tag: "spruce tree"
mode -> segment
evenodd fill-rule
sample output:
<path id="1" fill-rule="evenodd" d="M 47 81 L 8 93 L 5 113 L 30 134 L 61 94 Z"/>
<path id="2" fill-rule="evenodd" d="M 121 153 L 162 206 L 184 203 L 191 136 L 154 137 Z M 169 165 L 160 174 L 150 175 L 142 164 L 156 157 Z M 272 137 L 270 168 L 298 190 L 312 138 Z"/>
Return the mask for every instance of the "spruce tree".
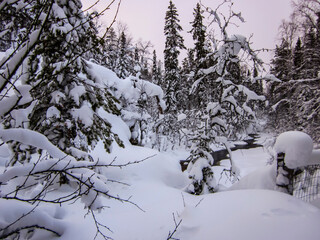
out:
<path id="1" fill-rule="evenodd" d="M 195 42 L 195 60 L 198 66 L 198 68 L 201 67 L 203 68 L 205 66 L 202 66 L 207 53 L 207 49 L 205 48 L 206 36 L 206 28 L 203 23 L 203 17 L 200 3 L 197 3 L 196 7 L 193 14 L 194 16 L 194 20 L 195 21 L 191 22 L 192 26 L 192 30 L 190 32 L 192 33 L 193 39 Z"/>
<path id="2" fill-rule="evenodd" d="M 293 75 L 292 73 L 293 79 L 299 79 L 301 76 L 301 71 L 303 60 L 303 50 L 302 43 L 300 37 L 299 37 L 296 43 L 293 54 Z"/>
<path id="3" fill-rule="evenodd" d="M 291 76 L 292 62 L 291 63 L 292 56 L 290 47 L 288 42 L 284 39 L 283 38 L 280 46 L 276 46 L 274 58 L 271 61 L 272 66 L 271 71 L 271 73 L 281 80 L 286 81 L 286 80 L 290 80 Z"/>
<path id="4" fill-rule="evenodd" d="M 179 32 L 182 31 L 182 27 L 179 24 L 180 20 L 178 19 L 178 15 L 177 10 L 175 6 L 171 0 L 170 0 L 167 12 L 166 11 L 165 22 L 164 33 L 166 37 L 164 55 L 164 59 L 165 73 L 163 86 L 165 91 L 165 98 L 167 106 L 167 111 L 175 111 L 177 102 L 176 95 L 179 89 L 180 76 L 179 69 L 178 57 L 180 53 L 179 49 L 183 49 L 185 48 L 183 39 Z"/>
<path id="5" fill-rule="evenodd" d="M 17 112 L 29 106 L 32 110 L 29 115 L 29 124 L 28 128 L 43 134 L 55 145 L 65 152 L 79 159 L 89 158 L 88 152 L 93 149 L 98 141 L 102 140 L 107 151 L 110 151 L 111 143 L 115 140 L 121 144 L 117 136 L 112 133 L 110 123 L 99 115 L 99 110 L 103 109 L 109 113 L 120 114 L 115 104 L 116 100 L 100 83 L 96 82 L 95 74 L 91 71 L 89 63 L 83 58 L 85 54 L 98 48 L 99 41 L 96 36 L 96 30 L 90 15 L 84 15 L 80 0 L 61 1 L 55 0 L 44 3 L 34 2 L 27 7 L 28 11 L 37 11 L 41 8 L 42 20 L 36 21 L 30 26 L 29 39 L 34 34 L 38 34 L 38 40 L 33 43 L 33 48 L 29 48 L 26 64 L 24 68 L 27 73 L 19 79 L 22 84 L 31 88 L 30 93 L 32 100 L 18 107 Z M 15 160 L 21 161 L 28 160 L 31 150 L 18 144 L 13 144 L 16 155 Z M 9 114 L 7 118 L 6 127 L 18 127 Z"/>
<path id="6" fill-rule="evenodd" d="M 152 82 L 155 84 L 160 85 L 160 80 L 161 76 L 160 75 L 161 73 L 159 71 L 158 63 L 156 51 L 154 49 L 153 53 L 152 64 Z"/>
<path id="7" fill-rule="evenodd" d="M 194 62 L 194 69 L 191 75 L 190 80 L 192 84 L 196 84 L 201 78 L 200 84 L 197 84 L 196 88 L 189 97 L 193 99 L 193 107 L 197 108 L 201 108 L 205 107 L 208 102 L 212 99 L 212 92 L 215 91 L 211 88 L 212 76 L 205 76 L 202 70 L 209 67 L 207 59 L 208 49 L 206 45 L 206 28 L 203 22 L 203 18 L 202 11 L 200 3 L 197 3 L 196 7 L 193 14 L 195 19 L 191 22 L 192 26 L 191 32 L 193 37 L 195 47 L 194 48 L 195 57 Z"/>
<path id="8" fill-rule="evenodd" d="M 107 33 L 106 34 L 102 48 L 103 48 L 102 51 L 101 58 L 102 58 L 99 62 L 99 64 L 108 68 L 113 71 L 117 70 L 116 69 L 117 60 L 118 56 L 117 41 L 117 36 L 113 27 L 109 28 Z"/>
<path id="9" fill-rule="evenodd" d="M 122 32 L 120 36 L 119 43 L 118 57 L 117 60 L 116 67 L 115 71 L 118 77 L 123 79 L 129 76 L 133 71 L 133 67 L 131 63 L 132 62 L 132 58 L 130 56 L 130 51 L 128 45 L 126 36 L 124 32 Z"/>
<path id="10" fill-rule="evenodd" d="M 318 58 L 316 48 L 316 35 L 315 30 L 311 25 L 305 34 L 305 38 L 303 52 L 302 74 L 304 79 L 311 78 L 315 78 L 318 74 L 317 58 Z"/>

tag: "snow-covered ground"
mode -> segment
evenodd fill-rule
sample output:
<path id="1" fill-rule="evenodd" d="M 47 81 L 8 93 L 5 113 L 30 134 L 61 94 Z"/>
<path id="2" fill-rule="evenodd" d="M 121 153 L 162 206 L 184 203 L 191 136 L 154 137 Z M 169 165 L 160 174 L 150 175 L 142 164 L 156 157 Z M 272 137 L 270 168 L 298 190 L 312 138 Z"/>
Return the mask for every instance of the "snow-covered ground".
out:
<path id="1" fill-rule="evenodd" d="M 104 199 L 105 209 L 95 215 L 100 223 L 107 226 L 112 231 L 107 231 L 101 227 L 107 236 L 120 240 L 134 240 L 167 239 L 169 232 L 173 232 L 177 223 L 181 222 L 173 236 L 173 238 L 191 240 L 220 239 L 229 240 L 282 239 L 298 240 L 302 239 L 319 240 L 320 230 L 318 226 L 320 219 L 320 209 L 286 194 L 266 189 L 272 189 L 274 181 L 272 175 L 274 168 L 266 165 L 269 159 L 267 151 L 263 148 L 258 148 L 246 150 L 239 150 L 233 153 L 234 161 L 240 171 L 241 181 L 233 186 L 234 191 L 225 190 L 218 193 L 199 196 L 190 195 L 182 190 L 189 184 L 188 174 L 181 172 L 179 161 L 188 157 L 188 151 L 161 152 L 143 147 L 130 146 L 129 142 L 125 142 L 127 148 L 123 149 L 114 144 L 113 152 L 109 155 L 105 153 L 102 146 L 97 146 L 93 155 L 97 158 L 113 160 L 120 164 L 146 159 L 140 163 L 121 168 L 107 168 L 103 172 L 108 178 L 126 184 L 110 183 L 109 188 L 110 192 L 116 193 L 124 199 L 129 198 L 135 205 L 108 199 Z M 80 202 L 65 204 L 60 207 L 55 205 L 43 205 L 44 212 L 52 217 L 52 223 L 61 225 L 64 233 L 60 239 L 75 239 L 82 240 L 93 239 L 96 233 L 96 227 L 90 214 L 86 215 L 87 211 Z M 14 216 L 17 207 L 23 204 L 1 200 L 0 211 L 3 215 Z M 122 138 L 128 137 L 122 122 L 118 120 L 117 124 L 113 121 L 114 129 Z M 215 170 L 217 181 L 220 180 L 221 165 Z M 228 178 L 222 178 L 219 185 L 227 187 L 228 183 L 222 183 Z M 43 239 L 43 235 L 33 235 L 33 239 Z M 3 149 L 2 158 L 7 153 Z M 221 163 L 227 165 L 228 160 Z M 48 219 L 40 216 L 39 219 Z M 103 239 L 99 235 L 97 239 Z"/>
<path id="2" fill-rule="evenodd" d="M 178 150 L 170 152 L 159 152 L 151 148 L 132 146 L 128 141 L 130 134 L 125 124 L 120 118 L 113 115 L 106 115 L 116 133 L 123 139 L 126 146 L 124 150 L 114 143 L 111 155 L 106 153 L 101 142 L 92 153 L 93 158 L 98 158 L 119 164 L 145 159 L 145 161 L 120 168 L 113 167 L 101 170 L 103 174 L 115 182 L 110 182 L 108 189 L 112 194 L 117 194 L 124 199 L 128 199 L 135 204 L 125 203 L 109 199 L 103 199 L 105 208 L 95 215 L 98 221 L 111 230 L 107 230 L 100 226 L 101 230 L 108 236 L 118 240 L 134 240 L 167 239 L 169 232 L 174 232 L 176 224 L 180 223 L 172 238 L 191 240 L 221 239 L 226 240 L 284 239 L 297 240 L 303 239 L 318 240 L 320 235 L 320 209 L 284 193 L 273 191 L 275 180 L 275 166 L 267 165 L 270 156 L 267 150 L 261 147 L 252 149 L 235 151 L 232 156 L 240 175 L 241 180 L 232 186 L 226 173 L 222 173 L 224 166 L 229 167 L 229 161 L 225 160 L 218 166 L 214 170 L 216 180 L 219 184 L 221 192 L 199 196 L 191 195 L 183 191 L 189 183 L 188 174 L 181 171 L 179 161 L 186 158 L 189 153 L 182 150 Z M 53 224 L 61 226 L 62 235 L 59 239 L 67 240 L 72 239 L 85 240 L 95 238 L 96 228 L 92 217 L 82 205 L 79 201 L 72 204 L 54 205 L 40 205 L 39 209 L 43 212 L 37 213 L 38 218 L 31 221 L 48 221 L 47 225 Z M 0 213 L 8 224 L 23 211 L 27 212 L 33 209 L 23 203 L 1 200 L 0 205 Z M 0 150 L 0 167 L 4 168 L 4 163 L 9 153 L 3 145 Z M 48 233 L 43 234 L 35 234 L 32 239 L 48 239 Z M 103 239 L 100 234 L 96 239 Z M 64 191 L 69 191 L 67 185 Z"/>
<path id="3" fill-rule="evenodd" d="M 131 134 L 127 125 L 120 117 L 104 112 L 99 113 L 111 123 L 113 132 L 118 134 L 126 147 L 121 149 L 117 144 L 113 144 L 111 155 L 106 153 L 102 143 L 99 143 L 91 154 L 95 160 L 99 159 L 116 164 L 124 164 L 146 159 L 139 163 L 120 168 L 112 167 L 101 169 L 101 173 L 110 180 L 106 190 L 115 196 L 130 200 L 134 204 L 122 202 L 110 199 L 103 199 L 104 209 L 94 214 L 100 224 L 99 228 L 105 235 L 117 240 L 158 240 L 167 239 L 169 232 L 174 232 L 173 239 L 200 240 L 212 239 L 225 240 L 249 240 L 264 239 L 283 240 L 287 239 L 294 240 L 306 239 L 311 240 L 318 240 L 320 235 L 320 209 L 291 196 L 273 190 L 275 186 L 275 165 L 266 165 L 270 160 L 269 150 L 264 148 L 258 148 L 246 150 L 239 150 L 232 153 L 232 158 L 240 180 L 232 186 L 227 172 L 223 172 L 224 168 L 229 168 L 231 163 L 227 160 L 221 161 L 220 166 L 216 166 L 214 170 L 216 181 L 219 185 L 220 192 L 201 196 L 190 195 L 184 191 L 190 182 L 187 172 L 181 172 L 179 161 L 187 158 L 189 153 L 183 150 L 177 150 L 170 152 L 159 152 L 151 148 L 132 146 L 129 141 Z M 83 208 L 84 204 L 80 200 L 74 203 L 67 203 L 60 206 L 56 204 L 42 204 L 34 211 L 36 218 L 26 217 L 22 220 L 35 224 L 46 220 L 46 226 L 56 225 L 62 235 L 60 239 L 67 240 L 71 239 L 86 240 L 94 238 L 97 230 L 91 214 L 87 214 L 88 210 Z M 116 93 L 125 97 L 125 93 L 131 96 L 139 95 L 138 88 L 132 87 L 132 79 L 119 80 L 109 72 L 92 64 L 92 68 L 95 72 L 101 83 L 117 89 Z M 24 213 L 31 212 L 33 207 L 22 202 L 0 199 L 0 228 L 8 225 Z M 18 137 L 42 146 L 54 157 L 60 158 L 60 152 L 53 146 L 35 134 L 21 130 Z M 9 158 L 9 152 L 4 144 L 0 148 L 0 173 L 4 170 L 5 163 Z M 162 92 L 156 87 L 151 84 L 147 85 L 140 83 L 149 91 L 148 95 L 161 97 Z M 48 232 L 33 234 L 32 239 L 56 239 Z M 5 130 L 1 129 L 0 134 L 8 140 L 14 140 L 14 130 Z M 63 186 L 60 191 L 70 192 L 69 186 Z M 104 81 L 104 76 L 109 76 L 109 81 Z M 102 239 L 102 235 L 98 235 L 96 239 Z M 103 226 L 107 226 L 111 230 L 106 230 Z M 175 226 L 179 224 L 175 232 Z"/>
<path id="4" fill-rule="evenodd" d="M 112 191 L 117 191 L 119 195 L 125 198 L 132 196 L 130 200 L 138 205 L 141 209 L 133 205 L 105 199 L 106 209 L 95 216 L 113 231 L 106 234 L 115 239 L 125 240 L 130 239 L 167 239 L 169 231 L 175 230 L 175 224 L 182 220 L 174 236 L 178 239 L 226 239 L 252 240 L 257 239 L 288 239 L 292 240 L 299 239 L 319 240 L 320 232 L 318 225 L 320 221 L 320 209 L 286 194 L 268 190 L 245 190 L 227 191 L 201 196 L 194 196 L 181 191 L 188 183 L 188 175 L 180 171 L 179 159 L 185 159 L 187 152 L 160 153 L 151 149 L 139 147 L 127 146 L 126 149 L 115 149 L 112 155 L 117 156 L 119 163 L 143 159 L 149 156 L 155 156 L 141 163 L 120 169 L 108 169 L 105 173 L 112 179 L 128 183 L 131 186 L 114 184 Z M 65 206 L 65 215 L 63 219 L 69 225 L 61 239 L 92 239 L 95 234 L 95 227 L 90 216 L 84 218 L 85 210 L 81 209 L 80 204 L 76 204 Z M 257 149 L 236 151 L 234 157 L 243 175 L 252 172 L 259 168 L 270 169 L 264 165 L 268 159 L 262 147 Z"/>

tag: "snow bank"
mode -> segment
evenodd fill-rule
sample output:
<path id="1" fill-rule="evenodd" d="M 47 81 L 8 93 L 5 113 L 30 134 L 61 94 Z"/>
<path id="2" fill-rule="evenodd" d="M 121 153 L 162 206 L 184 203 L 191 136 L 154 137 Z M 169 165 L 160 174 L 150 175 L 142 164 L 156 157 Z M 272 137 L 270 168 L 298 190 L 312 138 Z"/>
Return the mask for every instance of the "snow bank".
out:
<path id="1" fill-rule="evenodd" d="M 29 204 L 22 202 L 14 200 L 8 201 L 0 198 L 0 210 L 1 214 L 0 225 L 0 235 L 5 235 L 11 232 L 28 227 L 37 226 L 39 229 L 44 228 L 50 229 L 54 231 L 59 235 L 63 235 L 66 228 L 64 221 L 60 219 L 58 212 L 50 210 L 49 207 L 39 207 L 35 208 L 34 205 Z M 31 239 L 47 239 L 53 236 L 51 233 L 44 231 L 47 235 L 42 235 L 45 233 L 35 232 Z M 31 233 L 25 235 L 30 235 L 25 239 L 29 239 Z M 19 218 L 21 218 L 18 222 L 14 222 Z M 7 229 L 4 228 L 11 224 Z"/>
<path id="2" fill-rule="evenodd" d="M 289 195 L 277 192 L 266 190 L 243 190 L 241 191 L 233 191 L 213 194 L 198 198 L 198 202 L 203 199 L 197 206 L 194 204 L 187 204 L 187 207 L 179 214 L 182 220 L 182 222 L 175 237 L 179 239 L 190 240 L 196 239 L 207 240 L 212 239 L 235 240 L 257 240 L 283 239 L 298 240 L 304 239 L 313 240 L 319 239 L 320 229 L 316 226 L 320 220 L 320 210 Z"/>
<path id="3" fill-rule="evenodd" d="M 291 131 L 280 134 L 278 137 L 275 144 L 275 149 L 277 153 L 285 153 L 285 162 L 288 168 L 292 169 L 304 166 L 310 165 L 310 161 L 312 153 L 313 147 L 313 142 L 310 136 L 302 132 L 296 131 Z"/>
<path id="4" fill-rule="evenodd" d="M 274 163 L 273 165 L 269 165 L 264 167 L 262 167 L 250 173 L 242 178 L 237 182 L 231 186 L 228 190 L 234 190 L 253 189 L 257 189 L 274 190 L 276 186 L 276 166 Z"/>

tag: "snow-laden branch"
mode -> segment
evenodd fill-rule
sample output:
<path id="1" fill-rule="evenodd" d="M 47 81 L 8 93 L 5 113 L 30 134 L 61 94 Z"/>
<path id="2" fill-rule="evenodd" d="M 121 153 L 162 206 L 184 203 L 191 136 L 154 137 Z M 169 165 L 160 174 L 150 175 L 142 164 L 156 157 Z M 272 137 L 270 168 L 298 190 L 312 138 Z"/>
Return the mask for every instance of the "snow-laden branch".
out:
<path id="1" fill-rule="evenodd" d="M 4 142 L 13 141 L 21 142 L 21 143 L 39 148 L 40 149 L 44 149 L 48 152 L 51 157 L 56 158 L 65 158 L 66 154 L 59 149 L 50 142 L 44 135 L 32 130 L 20 128 L 13 128 L 9 129 L 0 129 L 0 137 Z"/>

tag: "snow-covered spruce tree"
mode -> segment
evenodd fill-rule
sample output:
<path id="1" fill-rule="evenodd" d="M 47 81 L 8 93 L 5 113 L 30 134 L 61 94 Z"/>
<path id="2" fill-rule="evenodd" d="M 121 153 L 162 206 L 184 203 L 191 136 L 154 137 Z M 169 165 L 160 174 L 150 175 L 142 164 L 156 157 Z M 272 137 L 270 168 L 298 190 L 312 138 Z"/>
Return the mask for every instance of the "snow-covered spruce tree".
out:
<path id="1" fill-rule="evenodd" d="M 198 68 L 203 68 L 202 66 L 204 63 L 204 58 L 206 57 L 208 49 L 206 49 L 206 44 L 205 46 L 206 40 L 206 28 L 203 23 L 203 11 L 199 2 L 197 4 L 193 14 L 194 18 L 193 22 L 191 22 L 192 28 L 190 32 L 192 33 L 193 39 L 195 42 L 195 48 L 194 46 L 195 54 L 195 60 Z"/>
<path id="2" fill-rule="evenodd" d="M 203 22 L 204 17 L 203 14 L 204 12 L 199 2 L 193 12 L 194 17 L 194 21 L 191 22 L 192 26 L 191 32 L 193 37 L 194 43 L 194 53 L 195 55 L 193 71 L 189 72 L 189 78 L 192 83 L 189 89 L 189 96 L 192 100 L 193 104 L 193 108 L 205 108 L 208 102 L 213 101 L 215 91 L 215 87 L 214 81 L 210 81 L 210 79 L 218 77 L 213 74 L 204 74 L 200 69 L 205 69 L 214 64 L 212 61 L 212 56 L 209 52 L 210 45 L 207 39 L 206 27 Z M 194 82 L 199 82 L 196 89 L 192 89 L 192 85 L 196 83 Z"/>
<path id="3" fill-rule="evenodd" d="M 271 69 L 271 73 L 279 79 L 283 81 L 285 81 L 290 80 L 291 76 L 292 62 L 292 51 L 288 42 L 284 39 L 283 38 L 281 44 L 276 46 L 275 53 L 274 57 L 271 62 L 272 67 Z"/>
<path id="4" fill-rule="evenodd" d="M 303 59 L 303 50 L 302 45 L 301 38 L 299 37 L 296 43 L 293 53 L 293 74 L 292 72 L 293 79 L 297 79 L 301 78 L 301 71 Z"/>
<path id="5" fill-rule="evenodd" d="M 157 121 L 154 128 L 156 133 L 166 139 L 164 144 L 161 143 L 158 149 L 166 150 L 169 146 L 173 147 L 178 137 L 177 116 L 177 112 L 180 105 L 181 101 L 177 102 L 178 96 L 183 95 L 183 81 L 180 70 L 178 58 L 181 49 L 184 49 L 184 41 L 179 32 L 183 30 L 179 23 L 177 9 L 173 2 L 170 0 L 168 8 L 166 12 L 165 19 L 164 33 L 166 37 L 164 55 L 164 71 L 163 78 L 161 82 L 161 86 L 165 93 L 166 111 L 163 117 Z"/>
<path id="6" fill-rule="evenodd" d="M 317 60 L 319 58 L 318 53 L 316 46 L 316 33 L 315 29 L 311 26 L 307 31 L 304 38 L 303 59 L 301 73 L 304 79 L 317 77 L 318 75 L 319 66 Z"/>
<path id="7" fill-rule="evenodd" d="M 167 108 L 167 111 L 176 111 L 176 104 L 177 102 L 176 95 L 179 90 L 180 79 L 181 81 L 179 70 L 178 57 L 180 53 L 179 49 L 183 49 L 185 48 L 183 39 L 179 32 L 182 31 L 182 27 L 180 26 L 178 16 L 177 9 L 171 0 L 170 0 L 167 12 L 166 11 L 165 21 L 164 32 L 166 39 L 165 43 L 164 58 L 164 65 L 165 69 L 163 86 L 162 86 L 165 91 L 165 96 Z"/>
<path id="8" fill-rule="evenodd" d="M 51 204 L 56 204 L 57 209 L 65 203 L 73 203 L 79 199 L 92 215 L 99 234 L 108 239 L 102 228 L 107 228 L 96 221 L 94 210 L 102 210 L 101 196 L 129 203 L 129 200 L 122 199 L 107 186 L 111 180 L 99 173 L 100 169 L 113 165 L 106 159 L 93 159 L 88 155 L 89 150 L 95 146 L 95 142 L 102 140 L 107 150 L 117 136 L 111 132 L 111 125 L 98 114 L 104 110 L 118 115 L 119 111 L 115 105 L 116 101 L 91 69 L 91 65 L 83 57 L 92 55 L 87 52 L 93 51 L 99 42 L 94 34 L 95 30 L 91 20 L 92 15 L 85 15 L 81 10 L 81 2 L 77 0 L 65 1 L 56 0 L 44 1 L 16 0 L 18 1 L 5 1 L 0 2 L 0 16 L 10 16 L 12 22 L 27 21 L 18 18 L 22 15 L 30 20 L 25 28 L 20 29 L 21 25 L 14 25 L 15 31 L 10 40 L 10 47 L 0 62 L 0 114 L 2 119 L 0 133 L 2 148 L 7 143 L 12 144 L 19 153 L 15 160 L 21 160 L 22 164 L 12 161 L 0 175 L 0 199 L 2 208 L 11 208 L 10 216 L 1 216 L 0 239 L 41 238 L 60 237 L 66 230 L 61 214 L 50 214 Z M 41 154 L 35 155 L 28 161 L 33 149 L 41 150 Z M 0 34 L 8 32 L 12 24 L 5 25 Z M 64 183 L 69 184 L 62 192 L 58 191 Z M 3 129 L 4 124 L 7 129 Z"/>
<path id="9" fill-rule="evenodd" d="M 255 101 L 261 101 L 266 98 L 260 96 L 246 86 L 244 82 L 255 82 L 262 77 L 242 76 L 239 70 L 241 65 L 247 65 L 247 68 L 252 68 L 252 73 L 255 68 L 258 72 L 261 68 L 262 62 L 251 48 L 247 39 L 241 35 L 235 35 L 229 36 L 227 30 L 232 21 L 237 20 L 244 21 L 240 13 L 236 13 L 231 10 L 232 3 L 226 0 L 214 10 L 207 8 L 207 11 L 212 19 L 212 24 L 216 24 L 221 31 L 221 40 L 217 41 L 217 45 L 213 52 L 208 54 L 213 57 L 213 65 L 208 68 L 201 70 L 204 75 L 213 74 L 217 78 L 211 78 L 217 85 L 217 99 L 208 103 L 200 116 L 199 115 L 198 129 L 193 137 L 194 145 L 189 159 L 190 163 L 188 167 L 188 171 L 192 182 L 186 190 L 192 193 L 200 194 L 217 190 L 211 168 L 214 160 L 211 155 L 211 144 L 216 143 L 224 145 L 229 152 L 231 163 L 231 172 L 236 178 L 238 173 L 233 163 L 229 143 L 229 141 L 239 139 L 254 131 L 257 121 L 253 106 Z M 230 9 L 228 17 L 223 15 L 218 11 L 222 6 L 226 6 Z M 194 83 L 193 88 L 197 88 L 202 79 Z M 243 59 L 239 56 L 245 56 Z"/>
<path id="10" fill-rule="evenodd" d="M 115 71 L 118 77 L 123 79 L 127 77 L 133 72 L 132 59 L 130 52 L 129 46 L 128 45 L 126 36 L 124 32 L 122 32 L 119 39 L 119 47 Z"/>
<path id="11" fill-rule="evenodd" d="M 158 65 L 159 63 L 157 57 L 156 51 L 154 49 L 153 53 L 152 64 L 152 72 L 151 70 L 152 77 L 152 81 L 155 85 L 156 84 L 160 86 L 161 82 L 161 70 L 160 70 Z"/>
<path id="12" fill-rule="evenodd" d="M 117 42 L 117 38 L 116 33 L 113 27 L 110 27 L 106 33 L 101 46 L 100 46 L 102 54 L 101 53 L 97 59 L 97 56 L 94 60 L 98 62 L 101 65 L 106 67 L 111 70 L 115 72 L 116 70 L 117 57 L 118 53 Z"/>
<path id="13" fill-rule="evenodd" d="M 194 78 L 194 74 L 196 67 L 195 61 L 194 58 L 194 50 L 193 48 L 189 48 L 188 50 L 187 48 L 187 56 L 183 59 L 182 63 L 181 74 L 181 85 L 179 85 L 183 88 L 181 89 L 179 98 L 178 109 L 183 112 L 187 110 L 191 110 L 191 109 L 195 104 L 195 96 L 190 94 L 190 90 L 193 83 Z"/>
<path id="14" fill-rule="evenodd" d="M 26 107 L 31 106 L 27 118 L 28 128 L 43 134 L 55 145 L 65 152 L 81 159 L 85 158 L 87 152 L 94 147 L 99 140 L 103 141 L 106 149 L 110 152 L 110 146 L 114 139 L 121 145 L 121 142 L 116 135 L 111 132 L 111 125 L 97 113 L 100 108 L 115 114 L 120 114 L 115 104 L 116 100 L 103 86 L 98 83 L 83 57 L 89 51 L 93 51 L 99 42 L 95 36 L 95 29 L 89 15 L 85 16 L 81 9 L 81 1 L 76 0 L 66 2 L 62 1 L 33 2 L 28 4 L 27 11 L 30 7 L 35 11 L 39 11 L 38 19 L 30 27 L 28 34 L 25 39 L 32 39 L 33 49 L 27 40 L 21 45 L 26 47 L 29 51 L 24 61 L 23 69 L 25 73 L 19 80 L 23 86 L 30 86 L 30 100 L 22 105 L 16 111 L 25 111 Z M 31 150 L 17 143 L 13 144 L 16 154 L 15 161 L 24 161 Z M 22 127 L 17 116 L 11 113 L 7 118 L 6 128 Z"/>

